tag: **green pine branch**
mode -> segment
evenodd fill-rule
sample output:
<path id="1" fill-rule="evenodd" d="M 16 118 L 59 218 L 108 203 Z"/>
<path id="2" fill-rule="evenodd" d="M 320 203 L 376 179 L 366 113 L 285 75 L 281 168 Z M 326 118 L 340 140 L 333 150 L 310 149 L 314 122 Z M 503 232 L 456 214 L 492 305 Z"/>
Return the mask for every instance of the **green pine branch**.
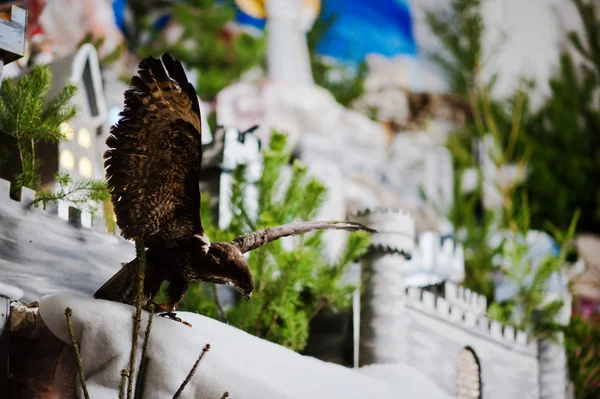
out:
<path id="1" fill-rule="evenodd" d="M 446 54 L 431 54 L 432 59 L 436 62 L 447 72 L 452 91 L 467 98 L 470 92 L 477 87 L 477 80 L 480 70 L 482 54 L 482 35 L 484 30 L 483 19 L 480 13 L 481 0 L 453 0 L 450 7 L 451 11 L 443 16 L 430 11 L 426 13 L 426 20 L 433 34 L 439 38 L 444 47 Z"/>
<path id="2" fill-rule="evenodd" d="M 106 183 L 103 179 L 79 179 L 74 181 L 69 174 L 60 172 L 55 174 L 54 178 L 56 185 L 52 190 L 37 190 L 36 197 L 33 202 L 34 206 L 40 204 L 45 209 L 50 202 L 59 201 L 64 201 L 78 208 L 88 210 L 92 212 L 96 211 L 99 206 L 110 197 Z"/>
<path id="3" fill-rule="evenodd" d="M 53 98 L 47 98 L 51 83 L 52 75 L 48 66 L 36 66 L 29 73 L 16 80 L 9 78 L 3 80 L 2 87 L 0 91 L 0 131 L 3 136 L 2 143 L 14 143 L 17 156 L 17 167 L 13 169 L 14 191 L 19 192 L 21 186 L 37 189 L 40 183 L 40 175 L 38 171 L 39 163 L 36 152 L 37 145 L 41 142 L 58 143 L 63 137 L 59 126 L 75 116 L 77 108 L 69 103 L 76 91 L 76 87 L 69 83 Z"/>

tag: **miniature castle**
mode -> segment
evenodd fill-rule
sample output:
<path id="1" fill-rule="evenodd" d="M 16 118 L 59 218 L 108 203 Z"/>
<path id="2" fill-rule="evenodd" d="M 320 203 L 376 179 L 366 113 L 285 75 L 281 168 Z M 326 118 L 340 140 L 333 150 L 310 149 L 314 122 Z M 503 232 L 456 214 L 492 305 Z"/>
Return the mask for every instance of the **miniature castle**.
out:
<path id="1" fill-rule="evenodd" d="M 565 398 L 567 394 L 567 371 L 565 350 L 561 345 L 552 341 L 531 339 L 525 331 L 518 331 L 486 317 L 486 298 L 447 280 L 435 289 L 407 287 L 405 277 L 410 277 L 416 267 L 406 260 L 414 247 L 409 232 L 414 237 L 414 218 L 405 212 L 385 210 L 367 210 L 351 217 L 379 231 L 373 236 L 373 248 L 361 261 L 361 281 L 363 289 L 360 301 L 360 310 L 354 317 L 359 318 L 360 336 L 356 348 L 360 365 L 401 362 L 411 365 L 428 375 L 447 393 L 462 398 Z M 440 253 L 450 254 L 448 245 L 439 244 Z"/>

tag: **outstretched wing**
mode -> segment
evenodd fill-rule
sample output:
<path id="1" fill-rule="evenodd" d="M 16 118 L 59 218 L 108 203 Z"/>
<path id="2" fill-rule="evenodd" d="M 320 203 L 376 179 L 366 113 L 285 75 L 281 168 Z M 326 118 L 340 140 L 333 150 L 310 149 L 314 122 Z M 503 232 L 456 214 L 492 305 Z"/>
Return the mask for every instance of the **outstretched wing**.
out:
<path id="1" fill-rule="evenodd" d="M 108 150 L 104 153 L 106 174 L 118 225 L 124 237 L 130 239 L 143 238 L 148 247 L 155 242 L 184 239 L 196 233 L 202 233 L 199 211 L 200 207 L 199 178 L 202 154 L 200 109 L 194 87 L 188 82 L 181 63 L 164 54 L 161 60 L 149 57 L 140 61 L 138 75 L 131 78 L 131 86 L 125 93 L 125 108 L 118 123 L 111 128 L 111 135 L 107 140 Z"/>
<path id="2" fill-rule="evenodd" d="M 251 233 L 240 236 L 233 240 L 232 244 L 236 246 L 242 253 L 245 253 L 258 248 L 270 242 L 278 239 L 282 237 L 298 235 L 317 230 L 328 229 L 335 229 L 351 231 L 366 231 L 373 234 L 377 231 L 361 224 L 353 222 L 319 221 L 317 222 L 301 222 L 291 223 L 271 228 L 267 228 Z"/>

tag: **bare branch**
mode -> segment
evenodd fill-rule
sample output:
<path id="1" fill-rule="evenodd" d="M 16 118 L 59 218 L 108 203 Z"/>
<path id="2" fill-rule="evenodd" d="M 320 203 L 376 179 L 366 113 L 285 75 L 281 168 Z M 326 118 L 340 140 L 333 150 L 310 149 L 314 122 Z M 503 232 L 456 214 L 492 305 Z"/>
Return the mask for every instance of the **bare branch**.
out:
<path id="1" fill-rule="evenodd" d="M 90 399 L 85 380 L 85 377 L 80 353 L 76 339 L 72 323 L 72 312 L 71 308 L 66 308 L 65 314 L 67 321 L 69 332 L 70 339 L 76 356 L 79 375 L 80 380 L 85 399 Z"/>
<path id="2" fill-rule="evenodd" d="M 183 382 L 175 394 L 173 398 L 174 399 L 179 398 L 181 394 L 193 376 L 200 362 L 204 356 L 206 352 L 210 351 L 210 344 L 206 344 L 197 360 L 190 371 L 188 375 Z"/>

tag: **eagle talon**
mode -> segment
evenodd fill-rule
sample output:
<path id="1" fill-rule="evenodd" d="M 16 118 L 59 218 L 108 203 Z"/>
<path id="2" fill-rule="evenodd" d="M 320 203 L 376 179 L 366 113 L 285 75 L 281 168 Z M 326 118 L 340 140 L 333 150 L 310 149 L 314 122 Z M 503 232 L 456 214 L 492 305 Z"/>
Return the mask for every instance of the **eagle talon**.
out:
<path id="1" fill-rule="evenodd" d="M 168 318 L 175 321 L 183 324 L 189 327 L 191 327 L 193 326 L 189 323 L 176 316 L 176 313 L 172 312 L 165 312 L 158 315 L 162 317 Z"/>

